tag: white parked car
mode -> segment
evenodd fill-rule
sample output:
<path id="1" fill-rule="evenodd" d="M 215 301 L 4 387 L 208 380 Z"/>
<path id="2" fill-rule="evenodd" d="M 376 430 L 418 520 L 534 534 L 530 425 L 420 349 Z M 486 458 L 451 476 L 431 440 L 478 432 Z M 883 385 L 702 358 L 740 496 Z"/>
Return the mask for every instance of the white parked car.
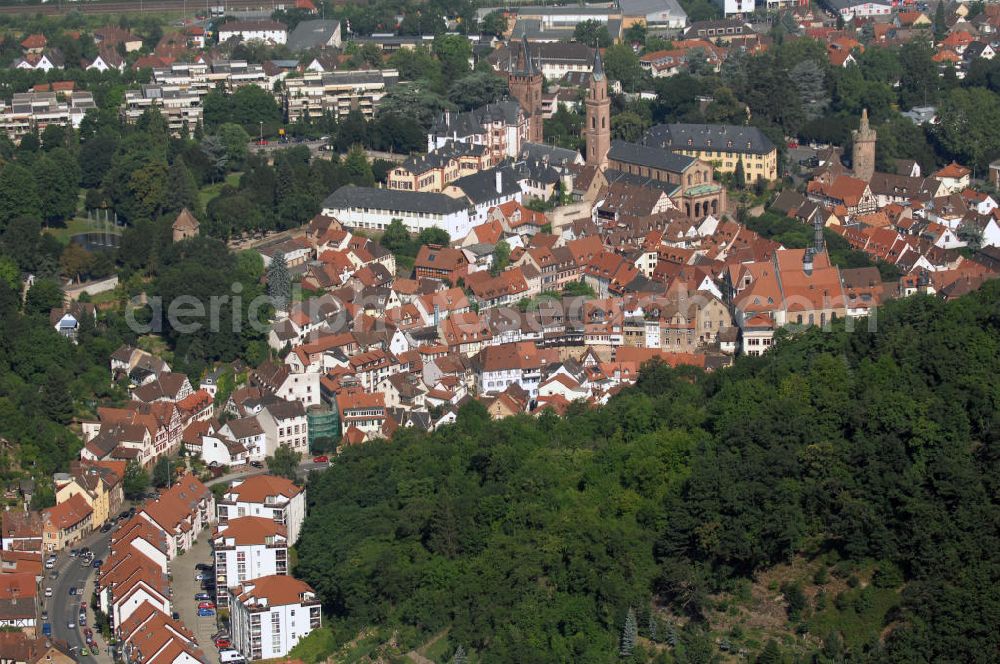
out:
<path id="1" fill-rule="evenodd" d="M 53 591 L 51 587 L 46 587 L 45 592 L 45 597 L 52 597 L 53 595 Z"/>

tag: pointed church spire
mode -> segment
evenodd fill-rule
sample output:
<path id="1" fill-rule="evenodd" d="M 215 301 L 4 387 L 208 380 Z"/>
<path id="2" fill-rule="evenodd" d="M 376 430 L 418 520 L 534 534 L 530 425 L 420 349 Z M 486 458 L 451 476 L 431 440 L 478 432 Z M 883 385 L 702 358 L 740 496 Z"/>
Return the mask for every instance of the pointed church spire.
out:
<path id="1" fill-rule="evenodd" d="M 519 51 L 517 62 L 516 74 L 524 76 L 533 76 L 538 73 L 536 66 L 530 56 L 528 40 L 526 34 L 523 34 L 520 52 Z"/>
<path id="2" fill-rule="evenodd" d="M 595 58 L 592 73 L 592 78 L 599 81 L 603 79 L 605 75 L 603 63 L 600 52 L 600 48 L 595 48 Z"/>
<path id="3" fill-rule="evenodd" d="M 817 213 L 814 218 L 814 241 L 813 252 L 816 254 L 822 253 L 825 248 L 825 243 L 823 233 L 824 222 L 821 215 Z"/>
<path id="4" fill-rule="evenodd" d="M 859 131 L 862 132 L 866 132 L 870 129 L 868 117 L 867 108 L 863 108 L 860 122 Z"/>

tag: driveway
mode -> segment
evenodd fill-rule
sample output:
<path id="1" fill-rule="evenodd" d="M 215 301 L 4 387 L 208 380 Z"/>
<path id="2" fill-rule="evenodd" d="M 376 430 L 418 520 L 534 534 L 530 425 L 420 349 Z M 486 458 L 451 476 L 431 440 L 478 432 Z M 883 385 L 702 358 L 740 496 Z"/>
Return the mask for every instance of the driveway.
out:
<path id="1" fill-rule="evenodd" d="M 198 572 L 195 568 L 196 563 L 212 563 L 211 534 L 210 529 L 206 529 L 192 548 L 172 561 L 172 570 L 173 610 L 179 613 L 182 623 L 194 632 L 197 642 L 211 662 L 218 662 L 217 650 L 211 637 L 218 629 L 216 616 L 198 617 L 198 602 L 194 598 L 196 593 L 203 592 L 200 583 L 195 578 Z"/>

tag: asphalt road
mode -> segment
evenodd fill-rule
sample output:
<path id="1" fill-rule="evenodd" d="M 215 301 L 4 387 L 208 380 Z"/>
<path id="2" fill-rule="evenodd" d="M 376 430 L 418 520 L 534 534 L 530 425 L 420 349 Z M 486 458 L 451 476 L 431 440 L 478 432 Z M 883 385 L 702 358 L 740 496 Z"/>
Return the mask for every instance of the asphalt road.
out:
<path id="1" fill-rule="evenodd" d="M 53 597 L 47 598 L 46 605 L 54 636 L 67 642 L 70 647 L 80 648 L 85 645 L 81 628 L 78 624 L 81 601 L 92 602 L 93 585 L 96 570 L 90 566 L 85 568 L 80 565 L 80 559 L 69 557 L 68 550 L 59 552 L 55 568 L 58 572 L 58 578 L 54 580 L 46 576 L 45 587 L 53 588 Z M 91 535 L 73 548 L 89 547 L 95 553 L 95 559 L 106 560 L 109 550 L 109 540 L 112 532 L 102 533 L 98 532 Z M 93 612 L 88 610 L 88 618 L 87 627 L 93 628 Z M 74 586 L 79 594 L 71 596 L 68 590 Z M 99 661 L 111 661 L 105 651 Z M 70 630 L 67 625 L 70 620 L 78 626 Z"/>

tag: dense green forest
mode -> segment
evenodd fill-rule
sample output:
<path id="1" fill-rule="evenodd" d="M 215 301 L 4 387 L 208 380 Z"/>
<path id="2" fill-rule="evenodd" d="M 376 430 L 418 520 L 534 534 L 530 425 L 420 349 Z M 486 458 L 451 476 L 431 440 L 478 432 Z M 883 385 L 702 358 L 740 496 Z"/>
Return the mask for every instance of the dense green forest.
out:
<path id="1" fill-rule="evenodd" d="M 374 625 L 406 651 L 447 630 L 441 662 L 460 646 L 479 662 L 612 661 L 710 662 L 738 649 L 755 661 L 902 662 L 994 662 L 1000 649 L 1000 504 L 1000 283 L 994 283 L 952 304 L 923 296 L 891 303 L 879 311 L 876 324 L 781 339 L 771 353 L 712 374 L 647 365 L 638 383 L 598 410 L 575 405 L 568 416 L 519 417 L 494 423 L 476 403 L 462 409 L 456 424 L 428 435 L 404 428 L 392 440 L 348 448 L 330 469 L 310 478 L 310 510 L 298 548 L 297 574 L 318 588 L 335 642 L 345 642 Z M 735 626 L 721 634 L 714 618 L 735 610 L 749 583 L 774 568 L 804 560 L 818 566 L 814 575 L 780 587 L 787 612 L 787 638 L 775 640 Z M 844 590 L 833 597 L 810 590 L 839 578 Z"/>

